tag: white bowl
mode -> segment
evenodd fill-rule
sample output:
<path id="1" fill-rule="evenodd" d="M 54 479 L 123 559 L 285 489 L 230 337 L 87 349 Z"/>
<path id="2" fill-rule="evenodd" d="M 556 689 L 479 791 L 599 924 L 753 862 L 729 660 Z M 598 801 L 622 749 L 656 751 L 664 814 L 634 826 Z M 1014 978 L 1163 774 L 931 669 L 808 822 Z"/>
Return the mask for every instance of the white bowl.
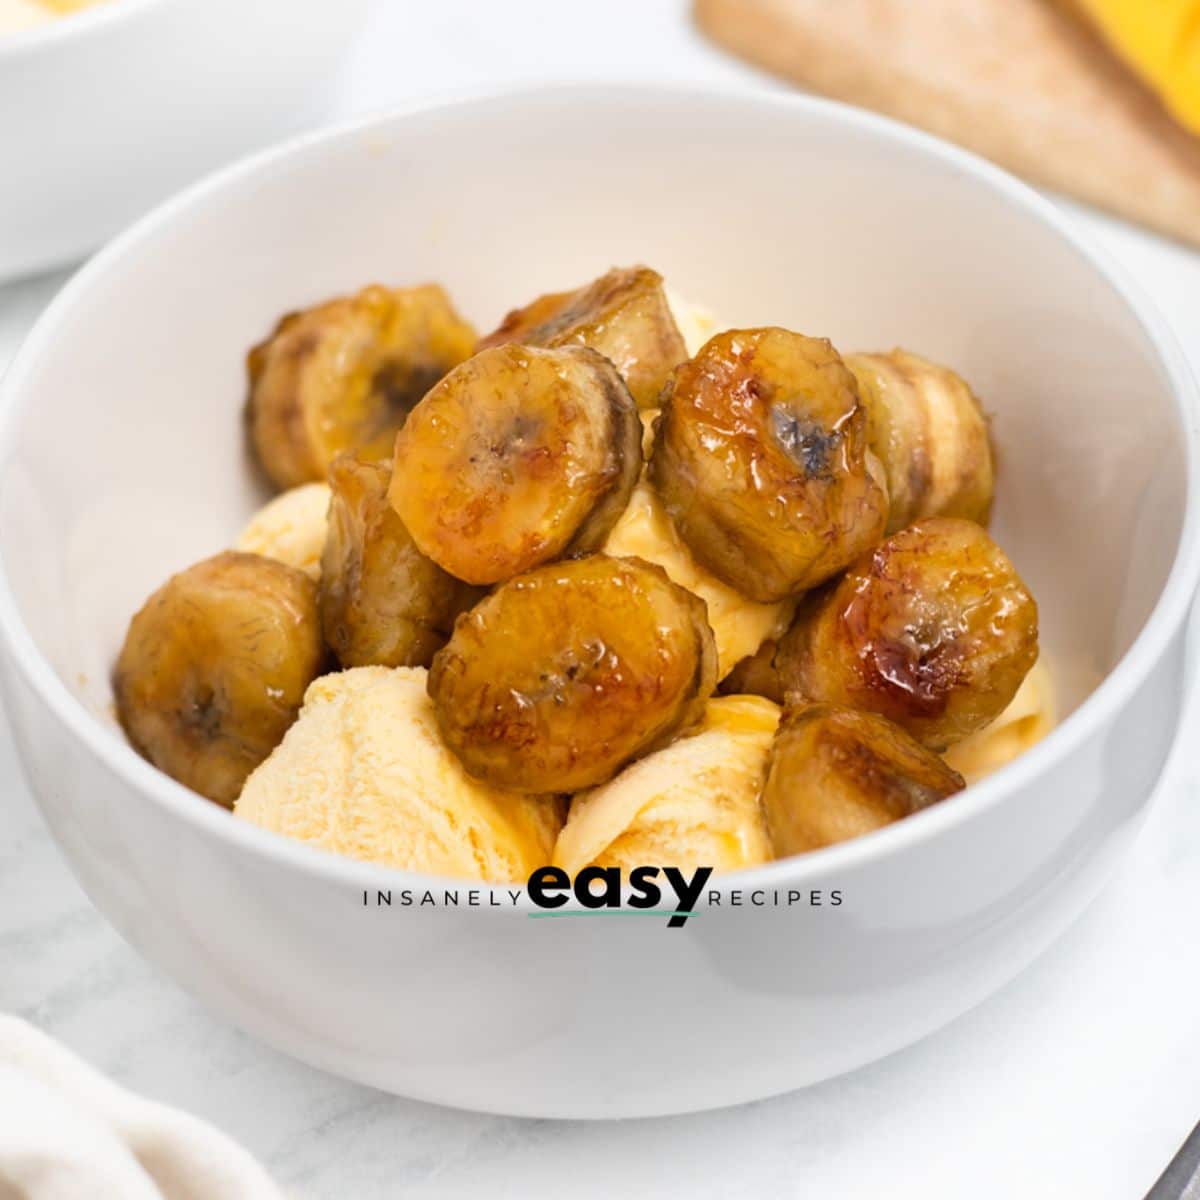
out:
<path id="1" fill-rule="evenodd" d="M 370 0 L 109 0 L 96 6 L 20 33 L 0 36 L 0 280 L 77 259 L 186 183 L 241 154 L 303 127 L 311 118 Z"/>
<path id="2" fill-rule="evenodd" d="M 298 142 L 230 169 L 165 206 L 105 250 L 64 289 L 26 343 L 5 382 L 0 451 L 0 630 L 11 662 L 5 687 L 19 746 L 47 820 L 90 896 L 134 945 L 228 1019 L 309 1063 L 416 1098 L 507 1113 L 586 1117 L 669 1113 L 759 1098 L 846 1071 L 926 1035 L 993 992 L 1051 942 L 1093 896 L 1137 831 L 1179 720 L 1182 628 L 1198 569 L 1196 397 L 1186 366 L 1158 318 L 1044 200 L 989 165 L 901 126 L 818 100 L 587 87 L 506 95 L 395 115 Z M 440 280 L 484 328 L 513 303 L 638 259 L 654 264 L 682 294 L 713 307 L 730 323 L 782 323 L 857 349 L 906 345 L 965 372 L 994 412 L 1001 464 L 996 531 L 1037 594 L 1067 719 L 1042 745 L 968 793 L 863 839 L 722 880 L 721 901 L 675 931 L 659 919 L 530 920 L 530 905 L 433 910 L 401 906 L 401 891 L 429 881 L 335 857 L 245 825 L 159 774 L 128 747 L 111 718 L 108 673 L 131 612 L 172 571 L 225 545 L 258 500 L 242 449 L 243 352 L 283 311 L 368 282 Z M 756 889 L 825 893 L 825 906 L 751 907 Z M 393 908 L 363 907 L 376 889 L 393 889 Z"/>

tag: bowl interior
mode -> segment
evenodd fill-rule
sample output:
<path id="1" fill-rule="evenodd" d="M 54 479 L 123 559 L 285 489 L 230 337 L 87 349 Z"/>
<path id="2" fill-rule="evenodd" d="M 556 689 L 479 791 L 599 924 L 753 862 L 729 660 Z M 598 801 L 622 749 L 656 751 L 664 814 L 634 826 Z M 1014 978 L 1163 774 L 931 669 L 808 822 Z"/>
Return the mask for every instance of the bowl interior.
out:
<path id="1" fill-rule="evenodd" d="M 993 412 L 1001 469 L 994 532 L 1032 586 L 1041 607 L 1044 651 L 1057 678 L 1063 712 L 1073 710 L 1133 642 L 1167 579 L 1182 524 L 1187 477 L 1180 417 L 1151 339 L 1115 286 L 1006 181 L 897 128 L 821 103 L 612 90 L 510 96 L 391 118 L 307 143 L 235 172 L 167 207 L 95 262 L 44 319 L 7 381 L 9 420 L 0 488 L 0 551 L 21 615 L 42 655 L 115 737 L 108 675 L 130 615 L 170 573 L 229 544 L 263 496 L 244 452 L 244 353 L 283 312 L 375 281 L 397 284 L 439 280 L 483 330 L 536 293 L 580 283 L 613 265 L 644 261 L 661 271 L 675 291 L 714 310 L 724 325 L 778 324 L 831 338 L 843 350 L 906 347 L 961 371 Z"/>

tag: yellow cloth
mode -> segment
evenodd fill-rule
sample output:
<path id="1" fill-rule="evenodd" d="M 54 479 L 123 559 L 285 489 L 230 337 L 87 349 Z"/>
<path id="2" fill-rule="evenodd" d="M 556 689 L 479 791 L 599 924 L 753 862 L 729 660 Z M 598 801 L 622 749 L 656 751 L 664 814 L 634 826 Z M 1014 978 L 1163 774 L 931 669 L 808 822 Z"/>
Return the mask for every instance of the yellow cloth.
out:
<path id="1" fill-rule="evenodd" d="M 1187 128 L 1200 134 L 1200 0 L 1075 0 L 1079 7 L 1098 29 L 1111 46 L 1145 81 L 1161 98 L 1168 109 Z"/>

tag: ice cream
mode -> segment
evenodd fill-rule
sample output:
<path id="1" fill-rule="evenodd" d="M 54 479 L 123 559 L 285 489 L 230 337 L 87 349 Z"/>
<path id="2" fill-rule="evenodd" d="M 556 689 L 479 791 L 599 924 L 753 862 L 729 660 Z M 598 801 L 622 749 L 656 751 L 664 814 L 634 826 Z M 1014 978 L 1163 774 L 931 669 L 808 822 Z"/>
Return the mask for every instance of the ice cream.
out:
<path id="1" fill-rule="evenodd" d="M 699 350 L 718 330 L 718 323 L 712 312 L 702 306 L 696 305 L 667 289 L 666 298 L 673 317 L 685 344 L 688 356 L 694 356 Z"/>
<path id="2" fill-rule="evenodd" d="M 533 869 L 549 862 L 562 821 L 563 805 L 557 798 L 506 793 L 473 780 L 441 740 L 426 689 L 425 669 L 363 667 L 321 677 L 309 687 L 299 717 L 275 751 L 249 777 L 233 811 L 240 819 L 335 852 L 417 872 L 497 882 L 525 881 Z"/>
<path id="3" fill-rule="evenodd" d="M 275 497 L 252 517 L 235 542 L 234 549 L 275 559 L 305 571 L 313 580 L 319 580 L 321 558 L 326 536 L 326 525 L 331 493 L 329 485 L 322 482 L 313 482 L 287 490 Z"/>
<path id="4" fill-rule="evenodd" d="M 1026 676 L 1010 704 L 990 725 L 951 747 L 942 757 L 971 784 L 993 773 L 1022 754 L 1047 735 L 1056 725 L 1056 709 L 1052 677 L 1044 659 L 1040 659 Z"/>
<path id="5" fill-rule="evenodd" d="M 755 653 L 765 639 L 780 636 L 790 624 L 795 601 L 788 600 L 767 604 L 751 601 L 700 566 L 680 538 L 651 485 L 644 478 L 638 483 L 627 507 L 610 534 L 603 550 L 610 555 L 639 557 L 660 565 L 675 583 L 691 591 L 705 601 L 718 652 L 718 678 L 722 678 L 742 659 Z"/>
<path id="6" fill-rule="evenodd" d="M 769 747 L 781 714 L 778 706 L 756 696 L 731 696 L 711 700 L 699 730 L 630 765 L 607 784 L 576 795 L 554 851 L 554 863 L 573 875 L 586 865 L 617 866 L 627 870 L 640 865 L 676 866 L 685 870 L 704 865 L 726 872 L 767 862 L 772 856 L 759 799 Z"/>

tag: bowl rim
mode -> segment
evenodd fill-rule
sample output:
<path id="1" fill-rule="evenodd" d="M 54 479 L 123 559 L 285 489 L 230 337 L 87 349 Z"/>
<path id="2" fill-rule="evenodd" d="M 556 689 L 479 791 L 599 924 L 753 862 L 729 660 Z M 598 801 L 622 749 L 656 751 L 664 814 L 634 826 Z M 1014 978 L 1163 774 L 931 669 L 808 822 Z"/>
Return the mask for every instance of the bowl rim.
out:
<path id="1" fill-rule="evenodd" d="M 79 40 L 96 31 L 103 31 L 136 19 L 147 11 L 176 2 L 176 0 L 98 0 L 88 7 L 60 15 L 56 14 L 47 22 L 6 34 L 0 35 L 0 67 L 6 65 L 5 60 L 26 53 L 34 54 L 43 50 L 50 51 L 62 45 Z"/>
<path id="2" fill-rule="evenodd" d="M 937 837 L 989 810 L 1058 763 L 1129 701 L 1184 624 L 1200 575 L 1200 398 L 1190 366 L 1172 330 L 1138 285 L 1076 222 L 1047 198 L 994 164 L 916 128 L 833 100 L 760 88 L 642 83 L 585 83 L 469 89 L 426 97 L 292 138 L 212 172 L 143 216 L 89 260 L 56 295 L 23 342 L 0 383 L 0 477 L 15 455 L 22 412 L 21 390 L 32 369 L 54 341 L 58 325 L 86 295 L 91 285 L 132 249 L 255 176 L 348 139 L 385 133 L 425 114 L 499 103 L 603 106 L 615 103 L 718 105 L 801 114 L 888 140 L 973 181 L 1051 230 L 1121 298 L 1151 344 L 1172 396 L 1185 449 L 1186 489 L 1183 518 L 1170 571 L 1151 612 L 1129 647 L 1086 699 L 1041 742 L 949 803 L 932 807 L 869 834 L 813 852 L 714 876 L 707 888 L 722 894 L 824 881 Z M 361 889 L 471 889 L 503 895 L 526 882 L 489 883 L 425 874 L 339 855 L 241 821 L 158 770 L 104 726 L 53 670 L 22 620 L 9 579 L 4 545 L 0 542 L 0 644 L 27 684 L 62 725 L 117 778 L 179 819 L 275 866 L 314 874 L 329 883 Z M 114 8 L 157 4 L 166 0 L 112 0 Z M 528 895 L 496 912 L 532 910 Z"/>

